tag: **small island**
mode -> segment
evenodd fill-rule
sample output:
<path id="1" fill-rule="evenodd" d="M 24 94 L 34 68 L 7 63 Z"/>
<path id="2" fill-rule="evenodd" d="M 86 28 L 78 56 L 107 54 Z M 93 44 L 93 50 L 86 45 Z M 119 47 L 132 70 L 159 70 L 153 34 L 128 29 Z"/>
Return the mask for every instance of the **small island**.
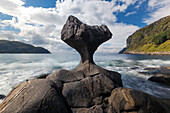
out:
<path id="1" fill-rule="evenodd" d="M 33 53 L 36 54 L 34 53 L 39 54 L 50 54 L 50 52 L 48 50 L 41 47 L 36 47 L 32 45 L 23 43 L 24 42 L 12 41 L 4 40 L 0 40 L 0 54 L 9 53 L 13 53 L 11 54 L 18 53 L 16 54 L 23 53 L 29 53 L 29 54 Z"/>
<path id="2" fill-rule="evenodd" d="M 157 55 L 170 55 L 170 16 L 169 16 L 162 18 L 159 20 L 138 30 L 128 37 L 126 41 L 128 46 L 121 51 L 118 53 L 133 54 L 140 54 Z"/>

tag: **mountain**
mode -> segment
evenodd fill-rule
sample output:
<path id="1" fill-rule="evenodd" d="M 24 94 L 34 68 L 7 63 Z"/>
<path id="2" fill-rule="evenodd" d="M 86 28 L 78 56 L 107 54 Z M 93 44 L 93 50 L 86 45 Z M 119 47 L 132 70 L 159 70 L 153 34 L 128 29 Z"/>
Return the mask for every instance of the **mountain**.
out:
<path id="1" fill-rule="evenodd" d="M 127 48 L 125 52 L 123 53 L 136 54 L 166 54 L 170 55 L 170 16 L 168 16 L 163 18 L 162 18 L 159 20 L 138 30 L 132 34 L 132 35 L 128 37 L 127 42 Z"/>
<path id="2" fill-rule="evenodd" d="M 14 41 L 0 40 L 0 53 L 50 53 L 49 51 L 41 47 L 35 47 L 29 44 L 21 43 L 23 42 Z"/>
<path id="3" fill-rule="evenodd" d="M 119 54 L 123 54 L 127 49 L 126 47 L 122 49 L 119 53 Z"/>

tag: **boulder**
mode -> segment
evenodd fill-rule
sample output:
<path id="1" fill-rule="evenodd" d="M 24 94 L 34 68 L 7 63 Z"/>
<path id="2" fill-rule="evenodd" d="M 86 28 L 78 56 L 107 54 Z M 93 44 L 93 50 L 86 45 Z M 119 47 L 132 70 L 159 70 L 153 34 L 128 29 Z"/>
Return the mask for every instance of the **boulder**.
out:
<path id="1" fill-rule="evenodd" d="M 0 105 L 0 112 L 3 113 L 71 113 L 71 110 L 67 104 L 64 97 L 63 96 L 58 90 L 55 83 L 52 81 L 44 79 L 38 79 L 36 80 L 32 80 L 22 83 L 17 86 L 11 91 Z"/>
<path id="2" fill-rule="evenodd" d="M 147 79 L 153 82 L 161 83 L 162 84 L 166 85 L 170 85 L 170 75 L 161 74 L 155 75 Z"/>
<path id="3" fill-rule="evenodd" d="M 152 68 L 147 68 L 143 69 L 146 71 L 142 72 L 138 72 L 141 74 L 150 75 L 154 75 L 152 76 L 147 79 L 150 80 L 150 81 L 160 83 L 166 85 L 170 85 L 170 67 L 168 66 L 160 66 L 162 67 Z"/>
<path id="4" fill-rule="evenodd" d="M 93 106 L 89 108 L 76 108 L 72 109 L 73 111 L 73 113 L 104 113 L 102 108 L 103 107 L 99 105 L 95 106 L 97 105 Z"/>
<path id="5" fill-rule="evenodd" d="M 162 113 L 169 113 L 170 109 L 170 99 L 156 98 L 158 97 L 153 96 L 143 92 L 137 90 L 125 88 L 117 88 L 112 91 L 111 95 L 108 100 L 112 113 L 116 112 L 117 113 L 123 112 L 128 113 Z"/>
<path id="6" fill-rule="evenodd" d="M 96 103 L 102 103 L 100 102 L 102 99 L 96 97 L 102 96 L 105 97 L 109 94 L 111 93 L 111 92 L 115 87 L 113 82 L 107 77 L 103 75 L 97 75 L 93 77 L 87 77 L 81 80 L 81 81 L 66 83 L 64 85 L 62 92 L 68 103 L 72 108 L 89 107 L 90 107 Z"/>

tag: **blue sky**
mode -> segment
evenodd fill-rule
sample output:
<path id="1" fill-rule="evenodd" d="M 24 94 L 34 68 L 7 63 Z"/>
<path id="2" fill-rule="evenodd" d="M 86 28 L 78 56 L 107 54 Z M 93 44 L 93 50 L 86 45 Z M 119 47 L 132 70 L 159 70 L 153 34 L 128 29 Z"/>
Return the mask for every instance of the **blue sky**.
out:
<path id="1" fill-rule="evenodd" d="M 15 40 L 24 42 L 32 44 L 36 46 L 42 46 L 48 49 L 53 52 L 60 50 L 70 50 L 70 48 L 60 40 L 60 32 L 66 20 L 69 15 L 74 15 L 84 22 L 91 25 L 97 25 L 106 24 L 109 28 L 113 34 L 113 38 L 104 44 L 98 49 L 101 51 L 117 51 L 126 46 L 126 38 L 138 29 L 143 27 L 161 18 L 170 14 L 170 0 L 49 0 L 51 1 L 45 0 L 1 0 L 0 5 L 0 39 L 9 40 Z"/>

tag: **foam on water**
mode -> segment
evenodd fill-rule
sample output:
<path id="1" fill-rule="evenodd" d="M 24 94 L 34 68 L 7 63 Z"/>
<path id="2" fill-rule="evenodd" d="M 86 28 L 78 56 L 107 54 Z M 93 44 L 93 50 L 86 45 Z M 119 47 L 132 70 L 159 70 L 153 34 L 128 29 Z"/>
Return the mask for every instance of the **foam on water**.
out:
<path id="1" fill-rule="evenodd" d="M 148 81 L 148 78 L 152 76 L 153 75 L 145 75 L 138 73 L 144 71 L 143 69 L 147 67 L 153 67 L 166 66 L 170 66 L 170 59 L 163 59 L 159 58 L 161 59 L 143 59 L 138 60 L 128 59 L 129 60 L 123 59 L 118 59 L 110 61 L 104 61 L 96 63 L 101 66 L 106 68 L 107 69 L 121 73 L 123 82 L 123 86 L 129 88 L 140 90 L 142 91 L 158 97 L 166 98 L 170 98 L 170 86 L 161 85 L 161 84 Z"/>
<path id="2" fill-rule="evenodd" d="M 170 61 L 168 60 L 152 59 L 153 60 L 150 59 L 148 60 L 141 60 L 137 61 L 144 65 L 147 66 L 153 67 L 164 66 L 169 66 L 170 65 Z"/>
<path id="3" fill-rule="evenodd" d="M 62 54 L 40 55 L 0 55 L 0 73 L 1 77 L 0 82 L 0 94 L 4 94 L 5 95 L 9 93 L 9 92 L 13 87 L 29 78 L 37 76 L 43 74 L 50 73 L 58 69 L 64 68 L 65 69 L 72 69 L 78 65 L 80 60 L 80 58 L 78 54 L 73 53 L 69 53 L 69 55 L 67 54 Z M 123 55 L 108 53 L 110 54 L 99 54 L 99 53 L 95 55 L 95 60 L 96 64 L 100 65 L 101 67 L 121 73 L 124 87 L 126 87 L 140 90 L 159 97 L 165 97 L 170 98 L 170 89 L 168 86 L 164 86 L 156 83 L 151 82 L 147 80 L 150 76 L 143 75 L 138 73 L 147 67 L 155 67 L 164 65 L 169 66 L 170 66 L 170 58 L 161 56 L 159 57 L 151 56 L 129 55 Z"/>

